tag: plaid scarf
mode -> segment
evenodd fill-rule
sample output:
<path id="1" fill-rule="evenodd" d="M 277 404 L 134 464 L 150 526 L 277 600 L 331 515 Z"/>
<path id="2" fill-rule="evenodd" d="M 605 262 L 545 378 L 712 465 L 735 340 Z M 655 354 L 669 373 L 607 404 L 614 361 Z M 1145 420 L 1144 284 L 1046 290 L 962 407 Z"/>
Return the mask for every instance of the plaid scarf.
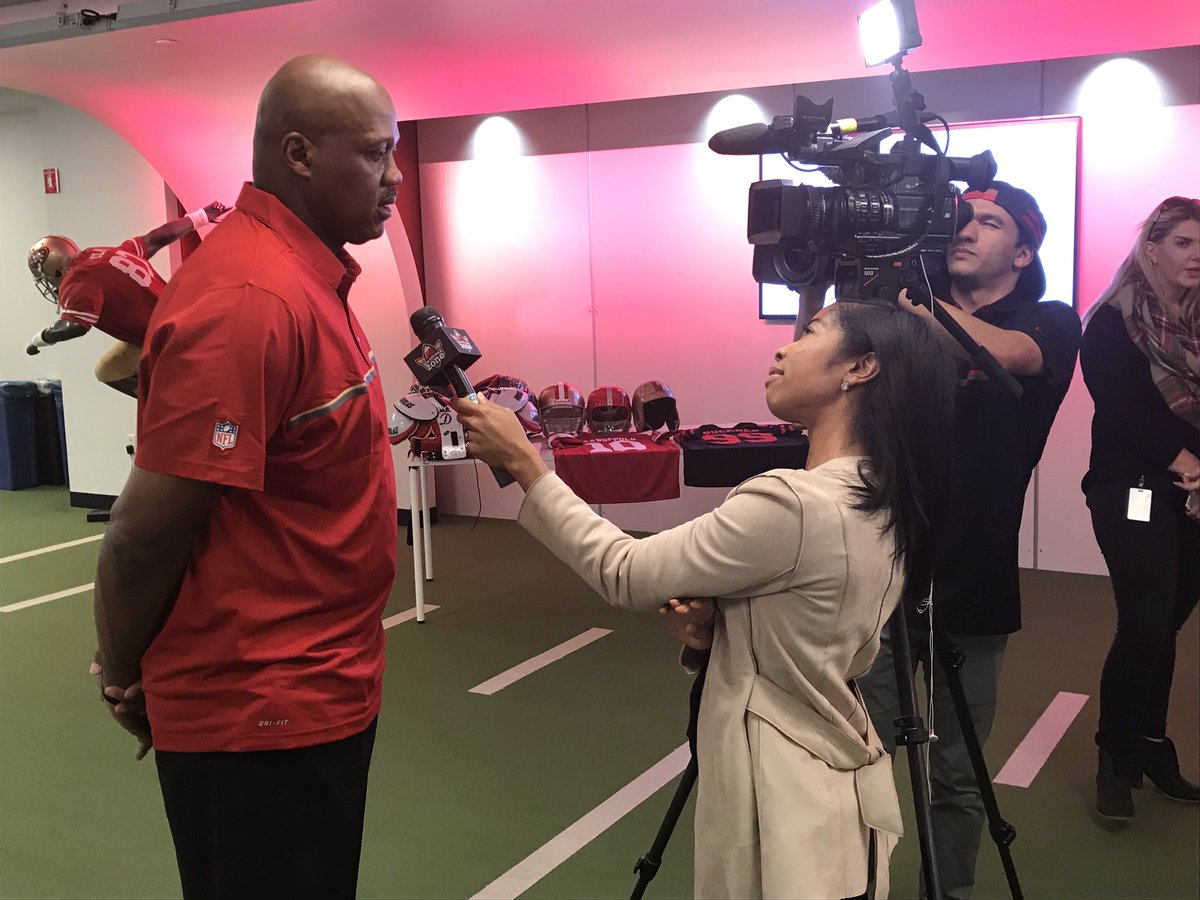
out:
<path id="1" fill-rule="evenodd" d="M 1192 316 L 1190 323 L 1176 321 L 1165 313 L 1153 289 L 1144 278 L 1137 278 L 1109 297 L 1107 303 L 1121 311 L 1127 332 L 1133 342 L 1149 359 L 1152 379 L 1172 412 L 1193 427 L 1200 427 L 1200 317 Z"/>

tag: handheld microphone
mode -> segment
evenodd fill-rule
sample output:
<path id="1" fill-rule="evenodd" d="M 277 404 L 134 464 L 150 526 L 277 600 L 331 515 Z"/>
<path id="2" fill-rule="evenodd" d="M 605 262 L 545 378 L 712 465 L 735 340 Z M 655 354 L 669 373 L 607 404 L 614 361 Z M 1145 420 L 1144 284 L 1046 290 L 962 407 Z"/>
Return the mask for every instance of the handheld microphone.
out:
<path id="1" fill-rule="evenodd" d="M 405 361 L 421 385 L 449 385 L 456 396 L 473 400 L 476 392 L 463 371 L 480 358 L 481 353 L 466 332 L 461 329 L 447 327 L 439 313 L 433 307 L 425 306 L 410 315 L 410 325 L 421 343 L 405 357 Z"/>
<path id="2" fill-rule="evenodd" d="M 405 356 L 405 361 L 421 385 L 448 384 L 455 396 L 474 402 L 478 402 L 475 390 L 463 371 L 481 357 L 479 349 L 464 330 L 446 326 L 441 316 L 433 307 L 425 306 L 410 315 L 410 325 L 421 343 Z M 506 471 L 494 468 L 492 470 L 498 484 L 504 488 L 516 480 Z"/>
<path id="3" fill-rule="evenodd" d="M 785 152 L 795 144 L 795 134 L 793 128 L 777 129 L 762 123 L 753 123 L 723 130 L 716 133 L 710 138 L 708 145 L 711 150 L 721 155 L 765 155 Z"/>

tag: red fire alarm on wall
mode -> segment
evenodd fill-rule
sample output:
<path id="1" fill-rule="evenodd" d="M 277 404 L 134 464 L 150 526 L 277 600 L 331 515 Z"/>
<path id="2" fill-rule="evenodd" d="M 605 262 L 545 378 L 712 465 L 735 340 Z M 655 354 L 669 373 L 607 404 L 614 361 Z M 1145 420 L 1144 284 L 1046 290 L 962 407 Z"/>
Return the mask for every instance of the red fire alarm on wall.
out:
<path id="1" fill-rule="evenodd" d="M 56 194 L 60 192 L 59 179 L 59 172 L 57 168 L 45 168 L 43 171 L 44 189 L 46 194 Z"/>

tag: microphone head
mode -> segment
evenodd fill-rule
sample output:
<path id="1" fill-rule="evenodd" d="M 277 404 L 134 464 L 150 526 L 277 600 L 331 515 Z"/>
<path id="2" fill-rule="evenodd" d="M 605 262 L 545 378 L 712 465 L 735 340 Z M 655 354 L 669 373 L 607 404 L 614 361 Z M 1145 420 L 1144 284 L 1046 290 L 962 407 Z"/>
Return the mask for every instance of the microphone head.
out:
<path id="1" fill-rule="evenodd" d="M 719 131 L 710 138 L 708 145 L 711 150 L 719 154 L 732 155 L 756 155 L 762 152 L 764 141 L 770 130 L 768 125 L 761 123 L 753 123 Z"/>
<path id="2" fill-rule="evenodd" d="M 444 326 L 444 322 L 437 310 L 430 306 L 424 306 L 410 315 L 410 326 L 417 337 L 422 339 L 437 328 Z"/>

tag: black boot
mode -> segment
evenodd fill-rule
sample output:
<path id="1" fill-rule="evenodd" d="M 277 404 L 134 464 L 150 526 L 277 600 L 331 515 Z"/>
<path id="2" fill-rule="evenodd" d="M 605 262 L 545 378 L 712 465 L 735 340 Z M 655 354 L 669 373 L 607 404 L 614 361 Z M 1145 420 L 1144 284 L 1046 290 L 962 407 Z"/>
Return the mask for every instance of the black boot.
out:
<path id="1" fill-rule="evenodd" d="M 1142 737 L 1133 758 L 1134 767 L 1139 773 L 1143 773 L 1169 799 L 1189 803 L 1200 803 L 1200 787 L 1184 778 L 1180 773 L 1177 753 L 1170 739 L 1166 737 L 1160 741 L 1155 741 Z"/>
<path id="2" fill-rule="evenodd" d="M 1127 820 L 1133 818 L 1135 813 L 1131 792 L 1137 772 L 1132 762 L 1132 757 L 1117 757 L 1100 748 L 1098 771 L 1096 779 L 1096 808 L 1099 815 L 1108 819 Z"/>

